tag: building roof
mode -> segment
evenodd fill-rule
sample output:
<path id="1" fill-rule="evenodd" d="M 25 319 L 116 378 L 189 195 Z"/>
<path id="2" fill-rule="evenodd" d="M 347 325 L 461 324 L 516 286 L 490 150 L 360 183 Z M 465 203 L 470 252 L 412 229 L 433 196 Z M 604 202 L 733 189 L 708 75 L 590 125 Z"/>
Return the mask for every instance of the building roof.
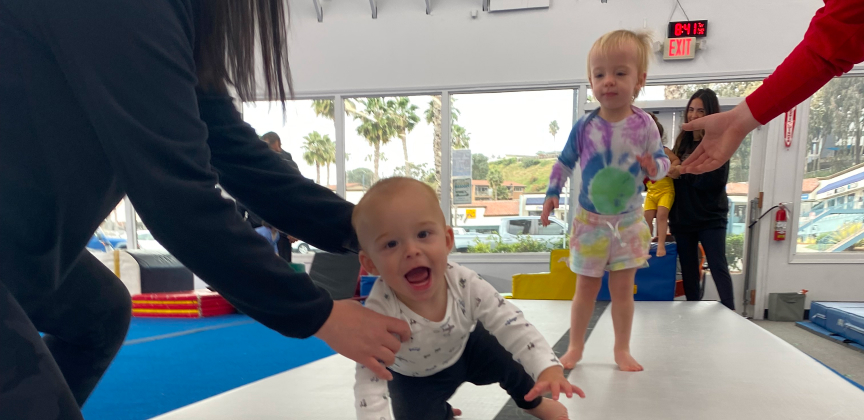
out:
<path id="1" fill-rule="evenodd" d="M 807 178 L 803 180 L 802 191 L 802 193 L 808 193 L 812 192 L 818 187 L 820 183 L 819 179 L 815 178 Z"/>
<path id="2" fill-rule="evenodd" d="M 816 193 L 819 194 L 830 191 L 837 188 L 843 187 L 849 184 L 860 181 L 864 180 L 864 171 L 863 171 L 856 174 L 849 176 L 838 181 L 833 182 L 821 188 Z"/>
<path id="3" fill-rule="evenodd" d="M 346 186 L 346 191 L 365 191 L 366 189 L 362 184 L 358 183 L 347 183 Z M 329 185 L 327 186 L 331 191 L 336 191 L 337 186 L 335 185 Z"/>
<path id="4" fill-rule="evenodd" d="M 745 182 L 739 182 L 737 183 L 728 183 L 726 186 L 726 191 L 727 195 L 738 196 L 744 196 L 748 195 L 749 188 L 749 184 Z"/>
<path id="5" fill-rule="evenodd" d="M 749 184 L 745 182 L 739 182 L 737 183 L 731 183 L 727 184 L 726 189 L 727 195 L 736 196 L 744 196 L 748 195 L 749 189 Z M 801 193 L 809 193 L 814 191 L 818 186 L 820 181 L 815 178 L 808 178 L 803 180 Z"/>

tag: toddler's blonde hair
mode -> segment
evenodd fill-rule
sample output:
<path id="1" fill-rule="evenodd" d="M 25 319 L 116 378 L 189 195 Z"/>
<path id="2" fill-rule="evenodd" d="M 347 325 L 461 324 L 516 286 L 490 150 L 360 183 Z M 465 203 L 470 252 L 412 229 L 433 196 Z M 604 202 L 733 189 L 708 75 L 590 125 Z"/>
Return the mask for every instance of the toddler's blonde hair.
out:
<path id="1" fill-rule="evenodd" d="M 637 62 L 637 69 L 640 76 L 647 72 L 649 61 L 652 50 L 652 37 L 650 32 L 644 31 L 635 32 L 628 30 L 617 30 L 605 34 L 598 39 L 592 46 L 589 52 L 587 63 L 587 73 L 589 80 L 592 79 L 591 61 L 590 58 L 595 51 L 605 55 L 613 51 L 619 50 L 628 44 L 632 45 L 636 48 Z M 637 85 L 633 94 L 633 99 L 635 100 L 643 86 Z"/>

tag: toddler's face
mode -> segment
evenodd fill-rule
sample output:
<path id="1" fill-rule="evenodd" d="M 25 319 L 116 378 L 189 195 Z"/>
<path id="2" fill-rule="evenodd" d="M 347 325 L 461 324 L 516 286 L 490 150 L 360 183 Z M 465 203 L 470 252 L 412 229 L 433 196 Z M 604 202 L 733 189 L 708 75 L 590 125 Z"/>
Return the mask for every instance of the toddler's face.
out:
<path id="1" fill-rule="evenodd" d="M 592 51 L 589 57 L 591 72 L 589 76 L 593 94 L 604 108 L 616 109 L 630 105 L 635 95 L 644 84 L 645 74 L 640 74 L 638 70 L 638 59 L 635 46 L 628 45 L 604 54 L 598 51 Z"/>
<path id="2" fill-rule="evenodd" d="M 379 275 L 394 291 L 400 299 L 407 304 L 425 301 L 446 291 L 445 271 L 447 266 L 447 257 L 454 243 L 452 228 L 445 225 L 438 202 L 429 194 L 409 187 L 381 199 L 367 209 L 358 221 L 358 236 L 361 244 L 360 261 L 364 268 L 372 274 Z"/>

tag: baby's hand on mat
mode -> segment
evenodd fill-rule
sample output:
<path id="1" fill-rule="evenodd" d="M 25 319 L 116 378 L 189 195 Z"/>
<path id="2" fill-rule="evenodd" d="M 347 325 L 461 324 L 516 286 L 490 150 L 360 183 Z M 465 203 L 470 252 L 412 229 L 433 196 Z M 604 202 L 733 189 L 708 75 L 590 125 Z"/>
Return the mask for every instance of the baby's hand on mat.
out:
<path id="1" fill-rule="evenodd" d="M 636 157 L 638 161 L 642 167 L 651 178 L 655 177 L 657 173 L 657 166 L 655 161 L 653 157 L 650 153 L 645 153 L 644 155 Z"/>
<path id="2" fill-rule="evenodd" d="M 544 370 L 540 375 L 531 391 L 525 397 L 525 401 L 531 401 L 547 392 L 551 392 L 553 400 L 558 400 L 560 392 L 563 392 L 568 398 L 572 398 L 574 393 L 582 398 L 586 398 L 584 392 L 578 387 L 568 382 L 563 373 L 563 368 L 560 366 L 553 366 Z"/>

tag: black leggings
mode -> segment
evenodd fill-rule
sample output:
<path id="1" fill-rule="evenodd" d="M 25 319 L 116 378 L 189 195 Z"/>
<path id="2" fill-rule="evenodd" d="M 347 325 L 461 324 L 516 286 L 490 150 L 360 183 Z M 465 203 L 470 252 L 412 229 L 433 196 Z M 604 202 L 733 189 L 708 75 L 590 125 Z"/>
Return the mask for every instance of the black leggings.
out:
<path id="1" fill-rule="evenodd" d="M 674 232 L 681 267 L 684 290 L 688 301 L 694 301 L 701 300 L 699 281 L 699 259 L 698 246 L 701 242 L 722 304 L 733 310 L 735 310 L 733 286 L 725 254 L 726 242 L 726 230 L 722 228 L 690 232 Z"/>
<path id="2" fill-rule="evenodd" d="M 0 419 L 32 420 L 83 419 L 80 410 L 124 342 L 131 316 L 131 301 L 127 289 L 118 278 L 85 249 L 70 272 L 56 289 L 35 291 L 27 289 L 27 279 L 0 279 Z M 18 301 L 25 296 L 41 296 L 38 300 Z M 10 281 L 17 281 L 14 288 L 7 288 Z M 22 291 L 14 296 L 10 289 Z"/>
<path id="3" fill-rule="evenodd" d="M 463 353 L 459 360 L 453 365 L 433 375 L 425 377 L 410 377 L 393 372 L 394 379 L 388 383 L 395 420 L 445 420 L 453 418 L 452 408 L 447 401 L 464 382 L 470 382 L 477 385 L 485 385 L 497 383 L 506 391 L 521 409 L 531 409 L 537 407 L 543 399 L 539 397 L 527 402 L 524 397 L 533 387 L 535 382 L 522 366 L 513 359 L 513 355 L 501 346 L 497 340 L 478 322 L 474 331 L 470 334 Z"/>

